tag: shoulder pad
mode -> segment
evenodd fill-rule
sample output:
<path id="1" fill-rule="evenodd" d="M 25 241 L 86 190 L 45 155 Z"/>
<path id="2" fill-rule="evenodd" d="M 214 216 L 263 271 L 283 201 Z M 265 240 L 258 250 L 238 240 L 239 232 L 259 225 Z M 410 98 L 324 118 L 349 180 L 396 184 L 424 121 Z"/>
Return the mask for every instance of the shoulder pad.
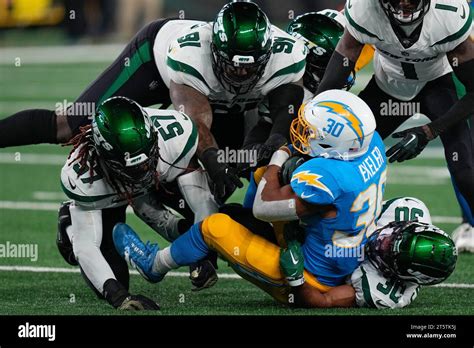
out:
<path id="1" fill-rule="evenodd" d="M 262 88 L 262 92 L 265 96 L 271 91 L 279 86 L 290 83 L 298 82 L 304 74 L 306 63 L 306 58 L 308 51 L 303 41 L 297 39 L 276 27 L 272 26 L 274 36 L 273 41 L 272 54 L 265 70 L 264 74 L 256 86 Z"/>
<path id="2" fill-rule="evenodd" d="M 436 47 L 443 52 L 448 52 L 452 50 L 468 38 L 471 32 L 473 23 L 473 9 L 463 0 L 438 0 L 432 4 L 430 10 L 431 14 L 427 23 L 433 29 L 429 32 L 432 33 L 432 42 L 431 47 Z"/>
<path id="3" fill-rule="evenodd" d="M 175 83 L 187 85 L 196 89 L 205 95 L 209 95 L 210 91 L 215 83 L 214 75 L 211 62 L 212 56 L 210 45 L 211 43 L 211 34 L 212 28 L 210 24 L 206 23 L 184 33 L 170 44 L 167 55 L 167 63 L 169 76 Z"/>
<path id="4" fill-rule="evenodd" d="M 322 205 L 332 203 L 337 199 L 340 190 L 336 180 L 330 172 L 323 167 L 324 163 L 321 163 L 323 159 L 311 159 L 304 163 L 295 170 L 291 179 L 291 186 L 294 192 L 302 199 L 310 203 Z"/>

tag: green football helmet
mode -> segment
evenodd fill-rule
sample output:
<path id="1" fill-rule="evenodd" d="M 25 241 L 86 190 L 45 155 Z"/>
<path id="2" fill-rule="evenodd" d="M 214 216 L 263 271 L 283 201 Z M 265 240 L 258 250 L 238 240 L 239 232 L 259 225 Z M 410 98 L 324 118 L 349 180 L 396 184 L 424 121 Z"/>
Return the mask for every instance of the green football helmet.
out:
<path id="1" fill-rule="evenodd" d="M 326 68 L 335 49 L 344 32 L 345 22 L 345 17 L 340 13 L 334 10 L 322 10 L 324 11 L 306 13 L 295 18 L 289 25 L 287 29 L 288 33 L 296 38 L 304 41 L 309 51 L 306 60 L 306 69 L 303 78 L 304 86 L 313 93 L 316 93 L 318 87 L 324 75 Z M 355 73 L 349 79 L 345 87 L 347 90 L 351 88 L 355 80 Z"/>
<path id="2" fill-rule="evenodd" d="M 367 242 L 366 249 L 368 258 L 373 265 L 382 272 L 385 277 L 395 276 L 399 279 L 414 282 L 421 285 L 432 285 L 440 283 L 449 277 L 455 268 L 457 260 L 457 250 L 453 241 L 447 234 L 435 226 L 415 221 L 403 221 L 390 223 L 372 234 Z"/>
<path id="3" fill-rule="evenodd" d="M 126 187 L 147 186 L 154 182 L 158 157 L 158 141 L 157 132 L 151 124 L 148 116 L 144 109 L 134 101 L 124 97 L 113 97 L 104 101 L 97 109 L 92 124 L 94 146 L 109 174 L 112 178 L 117 180 Z"/>
<path id="4" fill-rule="evenodd" d="M 214 22 L 211 47 L 213 56 L 213 69 L 216 76 L 227 90 L 236 94 L 244 94 L 251 90 L 257 83 L 263 74 L 271 55 L 272 45 L 272 32 L 271 25 L 266 15 L 254 2 L 232 2 L 224 6 L 218 14 Z"/>

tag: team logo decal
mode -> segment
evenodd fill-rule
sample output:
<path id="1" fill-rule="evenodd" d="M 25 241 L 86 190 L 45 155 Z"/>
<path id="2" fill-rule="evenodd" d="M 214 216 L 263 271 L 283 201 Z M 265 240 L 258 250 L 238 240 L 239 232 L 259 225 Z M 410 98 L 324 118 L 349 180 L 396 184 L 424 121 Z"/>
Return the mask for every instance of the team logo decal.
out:
<path id="1" fill-rule="evenodd" d="M 322 176 L 317 174 L 311 173 L 309 172 L 311 171 L 303 171 L 296 174 L 294 174 L 291 181 L 297 180 L 297 184 L 303 183 L 308 186 L 312 186 L 327 192 L 333 199 L 334 197 L 330 189 L 319 180 L 323 177 Z"/>
<path id="2" fill-rule="evenodd" d="M 315 104 L 318 106 L 326 108 L 329 112 L 339 116 L 345 119 L 346 123 L 349 127 L 357 136 L 357 138 L 361 146 L 363 145 L 364 137 L 363 125 L 359 118 L 355 114 L 351 108 L 347 105 L 343 103 L 332 101 L 325 101 Z"/>

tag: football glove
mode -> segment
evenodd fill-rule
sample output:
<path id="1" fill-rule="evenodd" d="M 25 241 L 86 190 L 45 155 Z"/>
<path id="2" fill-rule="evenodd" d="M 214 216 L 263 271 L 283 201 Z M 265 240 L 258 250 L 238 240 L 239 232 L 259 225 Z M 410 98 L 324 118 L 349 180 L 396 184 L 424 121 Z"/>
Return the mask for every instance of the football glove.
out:
<path id="1" fill-rule="evenodd" d="M 278 174 L 279 174 L 279 181 L 282 186 L 288 185 L 291 183 L 291 179 L 293 175 L 293 173 L 299 166 L 305 162 L 305 159 L 302 157 L 297 155 L 293 155 L 295 156 L 290 157 L 283 165 L 281 169 Z"/>
<path id="2" fill-rule="evenodd" d="M 433 139 L 433 133 L 428 125 L 422 126 L 408 129 L 400 132 L 395 133 L 391 136 L 394 138 L 403 138 L 402 140 L 390 148 L 386 153 L 390 163 L 396 162 L 401 162 L 412 159 L 419 155 L 427 145 L 429 141 Z"/>
<path id="3" fill-rule="evenodd" d="M 286 278 L 290 286 L 294 287 L 302 285 L 305 281 L 304 276 L 304 259 L 302 251 L 299 242 L 295 240 L 287 241 L 287 249 L 281 248 L 280 253 L 280 258 L 279 262 L 281 271 Z"/>
<path id="4" fill-rule="evenodd" d="M 237 187 L 242 188 L 243 184 L 240 180 L 236 173 L 236 169 L 232 168 L 228 164 L 219 162 L 216 148 L 208 148 L 202 153 L 201 160 L 212 181 L 211 186 L 211 190 L 212 192 L 218 200 L 224 200 L 224 198 L 228 198 L 234 192 Z"/>
<path id="5" fill-rule="evenodd" d="M 244 163 L 237 166 L 238 170 L 241 177 L 248 177 L 250 170 L 254 170 L 261 167 L 268 165 L 269 162 L 274 152 L 278 150 L 280 147 L 285 146 L 287 142 L 286 138 L 279 134 L 273 134 L 263 143 L 256 143 L 244 146 L 241 150 L 250 151 L 254 151 L 256 154 L 256 163 L 251 164 L 249 163 Z"/>
<path id="6" fill-rule="evenodd" d="M 121 305 L 117 308 L 120 310 L 129 310 L 133 311 L 142 310 L 160 310 L 160 308 L 158 304 L 152 300 L 142 295 L 129 295 L 129 296 L 125 298 Z"/>

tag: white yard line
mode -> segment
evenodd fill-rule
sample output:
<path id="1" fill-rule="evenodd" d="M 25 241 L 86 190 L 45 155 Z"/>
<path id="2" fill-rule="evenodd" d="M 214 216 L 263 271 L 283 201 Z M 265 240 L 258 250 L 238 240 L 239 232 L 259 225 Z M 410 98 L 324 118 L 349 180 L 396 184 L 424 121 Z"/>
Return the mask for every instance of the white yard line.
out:
<path id="1" fill-rule="evenodd" d="M 14 164 L 37 165 L 44 165 L 63 166 L 67 158 L 67 155 L 51 154 L 35 154 L 18 152 L 16 153 L 0 153 L 0 163 L 9 164 Z"/>
<path id="2" fill-rule="evenodd" d="M 44 267 L 22 266 L 0 266 L 0 271 L 30 272 L 39 273 L 80 273 L 79 268 L 70 268 L 48 267 Z M 227 273 L 218 273 L 219 277 L 223 279 L 242 279 L 239 275 L 235 274 Z M 189 277 L 189 273 L 183 272 L 169 272 L 166 276 L 175 277 Z M 134 275 L 139 275 L 138 271 L 132 270 L 129 272 Z"/>
<path id="3" fill-rule="evenodd" d="M 0 56 L 0 65 L 8 65 L 15 66 L 19 64 L 23 65 L 34 64 L 56 64 L 79 63 L 112 62 L 119 54 L 126 44 L 108 44 L 106 45 L 83 45 L 61 46 L 46 46 L 16 47 L 2 48 L 2 53 Z"/>
<path id="4" fill-rule="evenodd" d="M 0 266 L 0 271 L 28 272 L 41 273 L 80 273 L 80 270 L 77 268 L 69 268 L 47 267 L 18 266 Z M 474 289 L 474 284 L 454 283 L 442 283 L 434 286 L 434 287 L 451 288 L 465 288 Z M 222 279 L 242 279 L 239 275 L 230 273 L 219 273 L 218 276 Z M 189 277 L 189 274 L 185 272 L 170 272 L 165 276 L 170 277 Z M 135 270 L 131 270 L 130 273 L 134 275 L 140 274 Z"/>
<path id="5" fill-rule="evenodd" d="M 47 165 L 64 165 L 67 158 L 67 154 L 53 154 L 29 153 L 15 152 L 17 153 L 9 152 L 2 152 L 0 155 L 0 163 L 11 164 L 25 164 L 32 165 L 36 164 Z M 391 168 L 391 172 L 401 172 L 409 174 L 424 174 L 430 176 L 433 168 L 436 176 L 440 177 L 444 177 L 449 174 L 448 170 L 442 166 L 434 167 L 436 166 L 415 166 L 406 164 L 406 165 Z M 423 151 L 427 154 L 419 158 L 444 158 L 443 152 L 442 148 L 430 148 Z"/>
<path id="6" fill-rule="evenodd" d="M 26 210 L 49 211 L 58 211 L 59 207 L 59 203 L 43 202 L 16 201 L 0 201 L 0 209 L 13 210 Z M 461 223 L 461 218 L 453 216 L 431 216 L 434 223 L 457 224 Z M 127 209 L 127 213 L 132 214 L 133 210 L 129 207 Z M 58 196 L 60 195 L 60 192 L 57 192 Z"/>
<path id="7" fill-rule="evenodd" d="M 39 191 L 34 191 L 32 195 L 34 199 L 41 201 L 62 201 L 67 200 L 67 199 L 66 195 L 62 192 Z"/>

